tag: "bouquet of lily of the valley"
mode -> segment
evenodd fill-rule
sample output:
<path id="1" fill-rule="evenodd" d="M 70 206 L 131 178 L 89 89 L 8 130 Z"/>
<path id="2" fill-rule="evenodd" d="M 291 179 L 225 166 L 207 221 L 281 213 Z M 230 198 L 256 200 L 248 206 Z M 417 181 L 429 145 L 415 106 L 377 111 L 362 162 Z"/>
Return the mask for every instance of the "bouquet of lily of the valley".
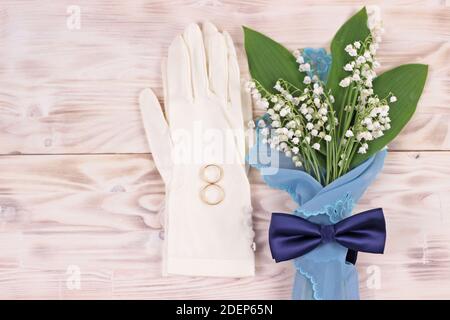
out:
<path id="1" fill-rule="evenodd" d="M 269 186 L 287 191 L 299 206 L 293 214 L 273 213 L 269 233 L 269 241 L 273 257 L 276 261 L 293 260 L 297 271 L 294 283 L 293 297 L 300 299 L 359 299 L 357 271 L 355 265 L 357 251 L 383 253 L 386 236 L 384 216 L 381 207 L 351 216 L 353 207 L 383 167 L 387 144 L 396 137 L 412 116 L 422 92 L 427 74 L 427 66 L 420 64 L 403 65 L 378 75 L 379 64 L 376 57 L 383 31 L 378 8 L 363 8 L 340 28 L 331 42 L 331 55 L 324 49 L 305 48 L 292 53 L 278 43 L 253 30 L 245 28 L 245 44 L 252 80 L 245 84 L 257 106 L 264 109 L 264 115 L 256 120 L 257 138 L 249 157 L 250 164 L 260 169 L 265 181 Z"/>

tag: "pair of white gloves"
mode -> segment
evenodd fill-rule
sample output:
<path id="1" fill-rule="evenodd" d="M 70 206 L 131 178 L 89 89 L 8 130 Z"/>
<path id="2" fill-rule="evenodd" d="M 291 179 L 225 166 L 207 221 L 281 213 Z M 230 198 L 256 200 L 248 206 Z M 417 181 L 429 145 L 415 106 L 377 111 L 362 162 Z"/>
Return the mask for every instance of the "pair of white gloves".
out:
<path id="1" fill-rule="evenodd" d="M 155 164 L 165 184 L 165 240 L 163 274 L 176 274 L 196 276 L 208 276 L 241 277 L 254 275 L 254 248 L 251 211 L 250 187 L 244 163 L 246 139 L 244 133 L 245 125 L 251 118 L 251 100 L 241 95 L 240 73 L 234 45 L 228 33 L 219 31 L 210 23 L 204 23 L 201 30 L 197 24 L 191 24 L 170 45 L 167 59 L 162 64 L 165 114 L 152 90 L 144 89 L 140 96 L 140 106 L 147 138 Z"/>

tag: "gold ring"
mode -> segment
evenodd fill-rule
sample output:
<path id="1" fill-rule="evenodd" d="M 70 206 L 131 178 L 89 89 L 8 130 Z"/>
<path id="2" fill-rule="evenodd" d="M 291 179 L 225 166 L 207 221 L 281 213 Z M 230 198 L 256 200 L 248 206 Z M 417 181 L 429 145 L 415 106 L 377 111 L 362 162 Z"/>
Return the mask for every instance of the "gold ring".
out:
<path id="1" fill-rule="evenodd" d="M 200 177 L 204 182 L 211 183 L 215 183 L 221 180 L 223 176 L 223 168 L 218 165 L 214 164 L 210 164 L 203 166 L 200 170 Z M 208 168 L 214 168 L 218 170 L 218 177 L 215 179 L 211 179 L 207 177 L 206 172 Z"/>
<path id="2" fill-rule="evenodd" d="M 200 190 L 200 197 L 203 202 L 209 205 L 216 205 L 223 201 L 225 197 L 225 193 L 223 189 L 219 185 L 213 184 L 208 184 Z M 218 200 L 214 201 L 210 201 L 207 199 L 206 192 L 208 189 L 209 188 L 214 188 L 219 192 L 219 196 Z"/>

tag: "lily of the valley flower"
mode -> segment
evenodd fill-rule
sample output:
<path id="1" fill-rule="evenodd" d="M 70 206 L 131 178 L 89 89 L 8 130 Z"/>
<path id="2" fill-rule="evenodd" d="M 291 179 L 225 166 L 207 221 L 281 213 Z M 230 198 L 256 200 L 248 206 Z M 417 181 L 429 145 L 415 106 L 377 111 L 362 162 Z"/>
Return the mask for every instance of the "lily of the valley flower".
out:
<path id="1" fill-rule="evenodd" d="M 355 153 L 366 154 L 369 149 L 369 142 L 383 136 L 385 131 L 390 129 L 389 104 L 397 102 L 397 97 L 391 93 L 386 97 L 380 97 L 374 92 L 373 83 L 377 75 L 375 69 L 380 66 L 375 56 L 380 43 L 383 30 L 377 9 L 368 8 L 370 35 L 365 39 L 361 39 L 345 45 L 344 52 L 350 60 L 342 67 L 346 74 L 339 82 L 340 90 L 350 92 L 340 104 L 344 105 L 339 122 L 335 110 L 335 100 L 331 91 L 327 89 L 323 82 L 328 74 L 328 68 L 318 68 L 314 57 L 319 55 L 326 56 L 327 52 L 313 49 L 295 50 L 293 54 L 298 64 L 298 69 L 303 75 L 303 88 L 298 88 L 281 78 L 274 85 L 275 93 L 266 90 L 256 81 L 250 81 L 245 88 L 251 94 L 256 105 L 265 110 L 268 121 L 258 121 L 257 125 L 263 137 L 263 141 L 290 158 L 296 167 L 301 167 L 321 182 L 330 183 L 330 171 L 334 171 L 331 180 L 345 173 L 348 169 Z M 326 178 L 320 169 L 319 160 L 323 156 L 327 157 Z M 324 59 L 325 66 L 331 61 Z"/>

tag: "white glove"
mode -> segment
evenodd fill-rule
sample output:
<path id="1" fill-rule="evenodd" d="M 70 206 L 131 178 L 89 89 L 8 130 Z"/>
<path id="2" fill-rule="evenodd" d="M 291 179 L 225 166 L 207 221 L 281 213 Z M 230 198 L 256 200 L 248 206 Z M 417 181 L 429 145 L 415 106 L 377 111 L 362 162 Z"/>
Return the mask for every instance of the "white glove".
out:
<path id="1" fill-rule="evenodd" d="M 165 209 L 165 231 L 164 274 L 179 274 L 197 276 L 222 276 L 237 277 L 254 275 L 254 251 L 251 209 L 250 186 L 246 174 L 244 160 L 245 151 L 244 118 L 251 117 L 248 103 L 242 103 L 239 68 L 233 43 L 228 33 L 221 33 L 210 23 L 204 23 L 202 32 L 196 23 L 189 25 L 182 35 L 177 36 L 170 46 L 167 60 L 162 65 L 164 87 L 165 117 L 155 94 L 149 89 L 144 89 L 140 96 L 140 106 L 148 142 L 156 165 L 165 183 L 166 188 Z"/>

